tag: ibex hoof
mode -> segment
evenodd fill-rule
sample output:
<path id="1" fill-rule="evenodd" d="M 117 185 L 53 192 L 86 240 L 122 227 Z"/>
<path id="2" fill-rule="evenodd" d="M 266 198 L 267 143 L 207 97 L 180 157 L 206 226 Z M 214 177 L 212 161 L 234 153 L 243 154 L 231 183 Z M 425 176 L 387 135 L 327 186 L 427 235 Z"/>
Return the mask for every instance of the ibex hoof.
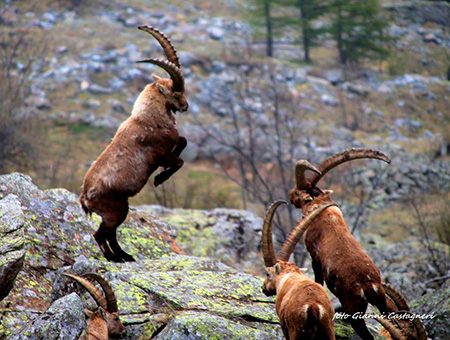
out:
<path id="1" fill-rule="evenodd" d="M 162 173 L 161 173 L 156 176 L 155 175 L 154 183 L 155 187 L 156 187 L 161 184 L 166 180 L 165 176 L 162 176 Z"/>

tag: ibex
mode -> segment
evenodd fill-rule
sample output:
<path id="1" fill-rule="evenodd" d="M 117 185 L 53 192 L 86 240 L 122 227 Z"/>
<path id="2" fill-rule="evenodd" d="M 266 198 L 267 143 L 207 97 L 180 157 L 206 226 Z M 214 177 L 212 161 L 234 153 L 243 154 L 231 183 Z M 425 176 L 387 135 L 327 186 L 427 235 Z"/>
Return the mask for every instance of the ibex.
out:
<path id="1" fill-rule="evenodd" d="M 189 107 L 184 95 L 184 78 L 176 51 L 168 38 L 158 30 L 152 27 L 139 25 L 139 29 L 149 33 L 160 43 L 168 60 L 156 59 L 146 59 L 138 62 L 151 63 L 157 65 L 169 73 L 171 79 L 166 79 L 153 75 L 154 82 L 146 86 L 135 101 L 130 117 L 122 123 L 111 142 L 92 165 L 85 175 L 82 191 L 79 200 L 86 214 L 96 213 L 101 216 L 102 221 L 94 236 L 102 252 L 107 260 L 117 262 L 134 261 L 133 257 L 122 250 L 116 239 L 116 231 L 119 225 L 126 219 L 129 209 L 128 198 L 137 194 L 147 182 L 150 175 L 159 167 L 165 168 L 154 178 L 154 185 L 158 186 L 171 177 L 183 164 L 180 154 L 187 144 L 186 138 L 179 135 L 176 125 L 175 115 L 176 111 L 186 111 Z"/>
<path id="2" fill-rule="evenodd" d="M 324 288 L 304 275 L 301 269 L 293 264 L 288 262 L 290 254 L 276 258 L 272 238 L 272 222 L 275 211 L 279 205 L 288 202 L 282 201 L 276 201 L 269 208 L 264 219 L 262 235 L 262 251 L 267 273 L 263 286 L 263 292 L 268 296 L 276 294 L 276 310 L 284 336 L 289 340 L 335 340 L 333 321 L 334 310 Z M 309 225 L 315 217 L 334 204 L 326 204 L 317 208 L 306 218 L 298 224 L 302 227 Z M 293 242 L 289 238 L 284 244 Z"/>
<path id="3" fill-rule="evenodd" d="M 381 281 L 379 270 L 350 232 L 340 210 L 336 205 L 327 209 L 311 223 L 305 234 L 305 243 L 312 260 L 312 265 L 316 282 L 322 284 L 324 279 L 329 289 L 339 300 L 345 313 L 352 315 L 365 312 L 369 303 L 376 306 L 383 313 L 387 313 L 387 306 L 385 293 Z M 328 158 L 316 168 L 305 160 L 298 161 L 295 168 L 296 186 L 291 190 L 290 198 L 295 207 L 302 209 L 304 216 L 308 216 L 316 207 L 333 202 L 330 196 L 331 191 L 323 191 L 316 186 L 320 179 L 329 171 L 338 165 L 351 160 L 362 158 L 373 158 L 390 163 L 390 158 L 378 151 L 364 148 L 343 151 Z M 373 340 L 373 337 L 367 328 L 364 319 L 351 317 L 350 322 L 356 333 L 364 340 Z M 297 229 L 295 237 L 299 239 L 303 230 Z M 304 173 L 308 170 L 313 171 L 312 175 L 306 178 Z M 286 250 L 282 248 L 280 253 Z"/>
<path id="4" fill-rule="evenodd" d="M 397 326 L 407 340 L 427 340 L 427 334 L 424 326 L 419 318 L 414 318 L 410 321 L 404 318 L 397 318 L 393 319 L 393 323 Z M 382 285 L 388 297 L 387 302 L 388 311 L 391 313 L 396 313 L 401 315 L 403 313 L 410 313 L 410 309 L 406 300 L 406 299 L 402 293 L 391 285 L 392 284 L 384 283 Z"/>
<path id="5" fill-rule="evenodd" d="M 108 327 L 106 319 L 106 315 L 104 310 L 101 306 L 98 309 L 90 313 L 88 325 L 88 340 L 109 340 L 108 331 Z"/>
<path id="6" fill-rule="evenodd" d="M 115 295 L 110 284 L 103 278 L 97 274 L 93 273 L 86 273 L 82 277 L 72 274 L 64 273 L 62 274 L 75 280 L 83 286 L 96 302 L 99 308 L 93 312 L 85 309 L 86 314 L 89 316 L 88 329 L 88 340 L 108 340 L 108 337 L 119 337 L 125 333 L 125 328 L 119 318 L 119 312 Z M 104 291 L 104 295 L 98 290 L 94 284 L 90 282 L 87 278 L 91 278 L 98 282 Z"/>

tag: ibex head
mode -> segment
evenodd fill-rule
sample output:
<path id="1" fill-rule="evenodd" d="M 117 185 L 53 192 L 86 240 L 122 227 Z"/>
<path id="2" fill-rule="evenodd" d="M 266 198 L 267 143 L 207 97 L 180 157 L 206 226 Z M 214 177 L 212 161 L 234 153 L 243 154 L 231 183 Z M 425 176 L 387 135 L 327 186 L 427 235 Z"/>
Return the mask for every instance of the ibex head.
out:
<path id="1" fill-rule="evenodd" d="M 297 268 L 294 264 L 287 262 L 295 248 L 303 233 L 317 216 L 330 206 L 335 205 L 334 203 L 325 204 L 318 207 L 307 216 L 300 221 L 296 227 L 292 230 L 287 239 L 283 244 L 277 256 L 275 256 L 272 237 L 272 222 L 276 209 L 282 204 L 288 203 L 285 201 L 281 200 L 275 202 L 271 205 L 266 213 L 263 224 L 262 237 L 262 242 L 261 242 L 264 261 L 266 268 L 266 272 L 267 276 L 263 284 L 262 290 L 265 295 L 270 296 L 276 294 L 276 280 L 280 273 L 291 271 L 301 271 L 302 269 Z"/>
<path id="2" fill-rule="evenodd" d="M 298 160 L 295 167 L 295 172 L 296 186 L 291 190 L 290 197 L 291 203 L 295 205 L 297 208 L 305 210 L 305 206 L 320 196 L 323 202 L 331 200 L 329 197 L 332 192 L 331 190 L 322 190 L 316 186 L 320 179 L 328 172 L 340 164 L 356 159 L 369 158 L 381 160 L 387 163 L 391 163 L 388 156 L 379 151 L 366 148 L 352 148 L 335 154 L 324 160 L 317 168 L 305 160 Z M 309 170 L 313 173 L 306 179 L 305 172 Z"/>
<path id="3" fill-rule="evenodd" d="M 410 313 L 410 308 L 404 295 L 398 289 L 394 288 L 391 284 L 387 283 L 383 283 L 382 285 L 388 297 L 388 307 L 390 312 Z M 427 340 L 427 333 L 425 328 L 422 322 L 419 318 L 413 318 L 411 322 L 406 319 L 404 320 L 397 320 L 397 325 L 408 340 Z"/>
<path id="4" fill-rule="evenodd" d="M 111 337 L 119 337 L 125 333 L 125 328 L 121 321 L 120 321 L 116 298 L 111 286 L 104 278 L 95 273 L 86 273 L 82 277 L 72 274 L 64 273 L 62 274 L 75 280 L 83 286 L 96 302 L 99 307 L 97 311 L 93 312 L 86 309 L 85 312 L 90 318 L 94 313 L 106 321 L 108 330 L 108 335 Z M 95 285 L 86 278 L 91 278 L 98 282 L 104 291 L 104 295 L 97 289 Z"/>
<path id="5" fill-rule="evenodd" d="M 155 59 L 145 59 L 137 62 L 140 63 L 151 63 L 164 69 L 170 75 L 171 79 L 165 79 L 155 75 L 152 75 L 160 92 L 166 99 L 166 104 L 168 109 L 175 113 L 177 111 L 186 111 L 188 108 L 188 103 L 185 97 L 184 78 L 176 51 L 169 38 L 157 29 L 150 26 L 138 26 L 139 29 L 149 33 L 157 40 L 163 49 L 166 56 L 167 60 L 157 58 Z"/>

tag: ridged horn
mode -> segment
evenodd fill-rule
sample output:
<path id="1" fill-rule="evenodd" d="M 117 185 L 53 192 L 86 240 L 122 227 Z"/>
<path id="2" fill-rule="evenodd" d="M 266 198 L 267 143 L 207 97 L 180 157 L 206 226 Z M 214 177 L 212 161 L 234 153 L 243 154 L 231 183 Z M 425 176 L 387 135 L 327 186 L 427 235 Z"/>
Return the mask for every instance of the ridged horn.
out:
<path id="1" fill-rule="evenodd" d="M 320 175 L 321 173 L 317 168 L 307 161 L 305 160 L 300 160 L 296 162 L 295 169 L 295 173 L 296 185 L 298 189 L 302 190 L 306 189 L 307 185 L 305 174 L 306 171 L 309 170 L 314 172 Z"/>
<path id="2" fill-rule="evenodd" d="M 288 261 L 295 248 L 297 244 L 300 240 L 304 233 L 316 217 L 329 207 L 338 205 L 335 203 L 328 203 L 320 206 L 314 209 L 311 213 L 304 217 L 290 233 L 285 241 L 282 246 L 278 254 L 277 258 L 284 261 Z"/>
<path id="3" fill-rule="evenodd" d="M 98 282 L 102 288 L 105 294 L 106 300 L 106 308 L 109 313 L 117 312 L 118 310 L 116 297 L 114 292 L 109 282 L 99 275 L 95 273 L 86 273 L 82 276 L 91 278 Z"/>
<path id="4" fill-rule="evenodd" d="M 391 161 L 389 157 L 380 151 L 368 148 L 351 148 L 335 154 L 326 159 L 317 167 L 321 174 L 316 172 L 309 177 L 307 181 L 314 187 L 324 175 L 332 169 L 337 166 L 341 164 L 352 160 L 359 159 L 367 158 L 372 159 L 377 159 L 385 162 L 389 164 Z"/>
<path id="5" fill-rule="evenodd" d="M 169 61 L 164 60 L 160 59 L 146 59 L 142 60 L 136 62 L 138 63 L 150 63 L 158 66 L 164 69 L 170 76 L 173 82 L 173 90 L 177 92 L 184 92 L 184 77 L 182 72 L 180 68 L 179 68 Z"/>
<path id="6" fill-rule="evenodd" d="M 404 295 L 397 289 L 388 283 L 381 283 L 386 293 L 391 299 L 395 304 L 400 311 L 410 311 L 410 308 Z M 425 328 L 422 322 L 419 318 L 413 318 L 412 322 L 416 330 L 417 334 L 419 340 L 427 340 L 427 333 Z"/>
<path id="7" fill-rule="evenodd" d="M 97 289 L 93 283 L 86 279 L 82 277 L 72 274 L 66 273 L 62 273 L 62 275 L 72 278 L 85 288 L 86 290 L 92 297 L 96 302 L 98 306 L 100 306 L 105 309 L 107 309 L 107 303 L 106 299 L 102 293 Z"/>
<path id="8" fill-rule="evenodd" d="M 175 49 L 170 40 L 166 35 L 156 28 L 151 26 L 141 25 L 143 26 L 138 26 L 138 30 L 139 29 L 148 33 L 152 35 L 158 42 L 163 49 L 168 61 L 172 63 L 179 68 L 181 68 L 177 54 Z"/>
<path id="9" fill-rule="evenodd" d="M 392 284 L 386 283 L 382 283 L 382 286 L 385 291 L 385 292 L 391 299 L 395 304 L 397 306 L 398 310 L 406 311 L 410 311 L 410 309 L 407 303 L 406 299 L 402 293 L 391 285 Z"/>
<path id="10" fill-rule="evenodd" d="M 264 262 L 266 267 L 270 267 L 274 266 L 277 262 L 277 258 L 276 258 L 273 244 L 272 231 L 272 223 L 275 212 L 278 207 L 282 204 L 286 204 L 289 202 L 282 200 L 278 200 L 271 204 L 266 213 L 263 224 L 261 244 Z"/>
<path id="11" fill-rule="evenodd" d="M 428 338 L 426 330 L 422 322 L 419 318 L 414 318 L 412 321 L 417 333 L 418 339 L 421 340 L 427 340 Z"/>
<path id="12" fill-rule="evenodd" d="M 379 322 L 389 333 L 391 336 L 392 340 L 407 340 L 406 336 L 405 335 L 402 330 L 396 327 L 393 323 L 386 319 L 377 315 L 373 315 L 373 318 Z"/>

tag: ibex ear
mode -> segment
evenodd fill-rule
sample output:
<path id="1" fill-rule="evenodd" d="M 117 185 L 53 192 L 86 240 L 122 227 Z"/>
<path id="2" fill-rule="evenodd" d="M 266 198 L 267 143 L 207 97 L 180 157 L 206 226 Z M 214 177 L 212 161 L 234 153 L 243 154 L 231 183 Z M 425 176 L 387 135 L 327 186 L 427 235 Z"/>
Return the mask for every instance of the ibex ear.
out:
<path id="1" fill-rule="evenodd" d="M 93 312 L 89 310 L 86 308 L 84 309 L 86 316 L 90 318 L 92 316 Z"/>
<path id="2" fill-rule="evenodd" d="M 167 98 L 168 98 L 170 93 L 169 89 L 165 86 L 159 83 L 156 83 L 156 85 L 161 93 Z"/>
<path id="3" fill-rule="evenodd" d="M 279 274 L 281 272 L 281 268 L 278 262 L 277 264 L 276 262 L 275 266 L 275 270 L 276 274 Z"/>
<path id="4" fill-rule="evenodd" d="M 154 81 L 157 81 L 161 79 L 162 78 L 156 75 L 157 74 L 152 74 L 152 77 Z"/>
<path id="5" fill-rule="evenodd" d="M 333 192 L 333 190 L 323 190 L 323 193 L 326 195 L 331 195 Z"/>
<path id="6" fill-rule="evenodd" d="M 101 307 L 99 307 L 98 310 L 101 317 L 101 318 L 106 319 L 106 314 L 105 310 Z"/>

